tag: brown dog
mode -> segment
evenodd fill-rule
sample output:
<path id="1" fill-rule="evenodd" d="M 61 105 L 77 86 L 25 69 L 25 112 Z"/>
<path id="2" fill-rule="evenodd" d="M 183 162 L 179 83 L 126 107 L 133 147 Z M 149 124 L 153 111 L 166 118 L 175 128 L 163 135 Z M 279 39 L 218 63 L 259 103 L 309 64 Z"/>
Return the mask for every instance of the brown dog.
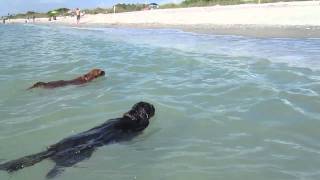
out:
<path id="1" fill-rule="evenodd" d="M 66 86 L 69 85 L 80 85 L 91 81 L 101 76 L 105 76 L 105 72 L 103 70 L 99 69 L 93 69 L 88 73 L 84 75 L 71 80 L 63 80 L 47 82 L 38 82 L 29 88 L 27 89 L 38 88 L 44 88 L 49 89 Z"/>

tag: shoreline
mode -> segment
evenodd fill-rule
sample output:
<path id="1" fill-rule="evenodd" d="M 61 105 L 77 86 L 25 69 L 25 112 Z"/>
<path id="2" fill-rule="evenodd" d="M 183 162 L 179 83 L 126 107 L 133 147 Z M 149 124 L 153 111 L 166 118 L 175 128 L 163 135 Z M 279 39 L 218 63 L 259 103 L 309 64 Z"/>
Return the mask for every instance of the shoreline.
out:
<path id="1" fill-rule="evenodd" d="M 154 24 L 105 24 L 103 25 L 99 24 L 93 25 L 83 24 L 85 25 L 77 26 L 68 25 L 66 26 L 84 28 L 88 27 L 112 28 L 125 28 L 148 29 L 172 29 L 181 30 L 187 32 L 202 34 L 217 35 L 231 35 L 251 37 L 264 38 L 320 38 L 320 26 L 290 26 L 268 25 L 209 25 L 211 24 L 205 25 L 176 25 Z"/>
<path id="2" fill-rule="evenodd" d="M 34 23 L 34 25 L 55 26 L 61 26 L 77 28 L 121 28 L 144 29 L 167 29 L 180 30 L 186 32 L 201 34 L 214 35 L 239 36 L 259 38 L 320 38 L 320 26 L 284 26 L 244 25 L 199 25 L 195 26 L 189 25 L 175 25 L 153 24 L 82 24 L 78 25 L 59 23 L 52 24 L 48 23 Z M 20 22 L 16 24 L 21 24 Z"/>
<path id="3" fill-rule="evenodd" d="M 297 2 L 284 2 L 260 4 L 247 4 L 223 6 L 198 7 L 171 9 L 162 9 L 146 11 L 139 11 L 113 14 L 111 13 L 107 14 L 87 15 L 81 18 L 79 26 L 76 23 L 75 17 L 58 17 L 58 20 L 49 22 L 47 18 L 38 18 L 34 24 L 50 25 L 58 25 L 76 27 L 101 27 L 126 28 L 169 29 L 178 29 L 183 31 L 204 34 L 227 35 L 235 35 L 257 37 L 292 38 L 320 38 L 320 6 L 319 1 L 301 1 Z M 24 23 L 26 19 L 14 19 L 9 23 Z"/>

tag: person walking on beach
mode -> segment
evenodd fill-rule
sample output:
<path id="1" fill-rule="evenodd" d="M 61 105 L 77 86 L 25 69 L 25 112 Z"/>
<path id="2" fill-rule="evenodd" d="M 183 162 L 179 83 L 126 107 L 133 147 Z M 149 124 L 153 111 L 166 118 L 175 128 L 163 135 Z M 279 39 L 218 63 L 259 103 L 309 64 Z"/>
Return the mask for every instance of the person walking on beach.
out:
<path id="1" fill-rule="evenodd" d="M 78 25 L 80 21 L 80 17 L 81 13 L 79 8 L 76 8 L 76 13 L 77 23 Z"/>

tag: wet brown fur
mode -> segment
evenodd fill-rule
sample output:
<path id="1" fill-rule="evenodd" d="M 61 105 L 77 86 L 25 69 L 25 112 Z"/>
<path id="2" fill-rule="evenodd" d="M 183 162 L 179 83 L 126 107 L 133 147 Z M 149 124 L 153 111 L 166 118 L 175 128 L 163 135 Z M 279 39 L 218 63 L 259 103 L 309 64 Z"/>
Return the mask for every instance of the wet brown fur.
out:
<path id="1" fill-rule="evenodd" d="M 84 75 L 71 80 L 62 80 L 46 82 L 38 82 L 36 83 L 32 86 L 27 89 L 40 88 L 50 89 L 54 88 L 61 87 L 69 85 L 79 85 L 84 84 L 93 80 L 101 76 L 105 76 L 105 72 L 103 70 L 99 69 L 92 69 L 90 72 Z"/>

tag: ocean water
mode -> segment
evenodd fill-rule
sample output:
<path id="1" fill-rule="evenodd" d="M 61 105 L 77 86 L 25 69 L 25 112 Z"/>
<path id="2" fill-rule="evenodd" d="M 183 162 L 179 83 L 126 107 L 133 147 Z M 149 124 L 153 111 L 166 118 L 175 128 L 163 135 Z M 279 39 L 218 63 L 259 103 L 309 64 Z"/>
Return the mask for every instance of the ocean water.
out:
<path id="1" fill-rule="evenodd" d="M 67 137 L 91 128 L 111 118 L 119 117 L 136 102 L 145 101 L 152 103 L 156 109 L 156 114 L 148 128 L 139 136 L 132 141 L 104 146 L 95 151 L 91 158 L 65 170 L 57 179 L 66 180 L 110 179 L 115 180 L 139 179 L 144 180 L 271 180 L 315 180 L 320 178 L 320 52 L 320 39 L 297 39 L 255 38 L 231 36 L 202 35 L 167 29 L 86 28 L 56 27 L 27 25 L 0 25 L 0 163 L 44 150 L 47 146 Z M 87 72 L 93 68 L 103 68 L 108 75 L 83 86 L 71 86 L 50 90 L 37 89 L 30 91 L 25 90 L 37 81 L 49 81 L 63 79 L 71 79 Z M 40 163 L 12 174 L 0 171 L 0 180 L 44 179 L 46 174 L 55 165 L 49 160 L 45 160 Z"/>

